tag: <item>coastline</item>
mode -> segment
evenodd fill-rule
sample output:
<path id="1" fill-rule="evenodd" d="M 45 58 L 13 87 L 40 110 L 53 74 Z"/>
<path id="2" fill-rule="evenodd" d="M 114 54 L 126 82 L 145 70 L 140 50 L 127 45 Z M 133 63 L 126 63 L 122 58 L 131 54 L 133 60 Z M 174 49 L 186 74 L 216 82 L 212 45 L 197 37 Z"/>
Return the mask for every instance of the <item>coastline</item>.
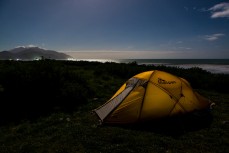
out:
<path id="1" fill-rule="evenodd" d="M 197 67 L 210 72 L 213 73 L 218 73 L 229 74 L 229 59 L 78 59 L 75 61 L 80 61 L 99 62 L 103 63 L 107 62 L 124 63 L 128 63 L 135 62 L 139 65 L 149 65 L 162 66 L 177 67 L 187 69 L 195 67 Z"/>

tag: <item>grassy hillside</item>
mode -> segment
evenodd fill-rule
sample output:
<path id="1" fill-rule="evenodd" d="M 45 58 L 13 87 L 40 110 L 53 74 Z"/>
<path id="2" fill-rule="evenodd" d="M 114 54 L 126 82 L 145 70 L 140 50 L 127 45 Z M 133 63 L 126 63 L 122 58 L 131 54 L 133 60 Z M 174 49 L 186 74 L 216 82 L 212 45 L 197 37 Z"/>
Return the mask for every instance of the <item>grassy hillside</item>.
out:
<path id="1" fill-rule="evenodd" d="M 48 60 L 46 61 L 20 62 L 12 61 L 1 61 L 0 64 L 0 119 L 1 123 L 0 130 L 0 153 L 6 153 L 10 152 L 14 153 L 43 152 L 54 153 L 96 152 L 161 152 L 170 153 L 174 152 L 178 153 L 189 152 L 213 152 L 229 152 L 229 99 L 227 86 L 229 86 L 229 75 L 217 74 L 212 74 L 201 69 L 197 68 L 188 69 L 172 68 L 161 66 L 153 66 L 137 65 L 135 62 L 127 64 L 88 62 L 80 62 L 54 61 Z M 189 116 L 164 122 L 153 122 L 149 124 L 121 126 L 111 126 L 109 125 L 99 126 L 97 116 L 90 112 L 94 109 L 107 101 L 124 82 L 135 74 L 148 70 L 156 70 L 163 70 L 187 79 L 195 90 L 197 90 L 216 104 L 213 110 L 211 110 L 212 119 L 203 117 L 195 118 Z"/>

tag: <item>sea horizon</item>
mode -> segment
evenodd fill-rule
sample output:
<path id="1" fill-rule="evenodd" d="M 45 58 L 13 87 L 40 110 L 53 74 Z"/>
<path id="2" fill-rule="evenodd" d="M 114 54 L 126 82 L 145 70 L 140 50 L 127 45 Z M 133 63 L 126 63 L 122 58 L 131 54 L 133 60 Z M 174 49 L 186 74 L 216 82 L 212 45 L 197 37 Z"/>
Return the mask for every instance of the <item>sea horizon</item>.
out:
<path id="1" fill-rule="evenodd" d="M 78 59 L 75 61 L 91 61 L 89 62 L 95 61 L 104 63 L 107 62 L 123 63 L 127 63 L 136 62 L 136 64 L 141 65 L 154 65 L 158 66 L 162 65 L 167 66 L 176 67 L 188 69 L 188 68 L 197 67 L 201 68 L 212 73 L 220 73 L 229 74 L 229 59 Z"/>

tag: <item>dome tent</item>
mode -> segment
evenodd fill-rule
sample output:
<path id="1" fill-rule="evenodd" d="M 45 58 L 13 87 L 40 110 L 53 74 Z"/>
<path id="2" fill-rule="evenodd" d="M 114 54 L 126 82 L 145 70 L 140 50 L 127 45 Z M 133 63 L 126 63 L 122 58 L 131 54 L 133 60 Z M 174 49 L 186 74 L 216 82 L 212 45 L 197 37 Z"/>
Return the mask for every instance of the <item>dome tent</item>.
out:
<path id="1" fill-rule="evenodd" d="M 193 90 L 188 82 L 184 79 L 171 74 L 166 72 L 156 70 L 154 71 L 147 71 L 136 75 L 131 78 L 125 83 L 121 87 L 113 96 L 111 99 L 101 106 L 94 110 L 102 122 L 103 123 L 133 123 L 141 121 L 152 120 L 174 116 L 181 114 L 185 114 L 199 110 L 205 109 L 209 107 L 209 103 L 207 99 L 199 94 Z"/>

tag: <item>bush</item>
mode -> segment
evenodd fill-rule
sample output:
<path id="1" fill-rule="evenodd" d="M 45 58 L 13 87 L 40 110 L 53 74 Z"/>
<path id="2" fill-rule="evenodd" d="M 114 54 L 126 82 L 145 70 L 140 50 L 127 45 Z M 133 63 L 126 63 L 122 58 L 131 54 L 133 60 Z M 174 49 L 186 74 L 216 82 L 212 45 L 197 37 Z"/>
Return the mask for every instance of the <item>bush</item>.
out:
<path id="1" fill-rule="evenodd" d="M 23 118 L 27 118 L 32 119 L 49 113 L 56 109 L 63 111 L 72 111 L 81 105 L 87 102 L 87 98 L 93 96 L 93 92 L 90 88 L 85 78 L 76 72 L 72 71 L 66 66 L 55 61 L 47 61 L 25 62 L 9 63 L 9 61 L 2 61 L 1 65 L 4 69 L 0 69 L 0 79 L 1 89 L 0 94 L 1 102 L 0 113 L 1 111 L 0 121 L 5 122 L 9 120 L 17 120 Z"/>
<path id="2" fill-rule="evenodd" d="M 112 96 L 117 89 L 128 79 L 137 74 L 145 71 L 154 70 L 162 70 L 186 79 L 194 89 L 200 89 L 211 90 L 220 92 L 229 93 L 229 75 L 223 74 L 213 74 L 199 68 L 194 68 L 186 69 L 175 67 L 158 66 L 150 65 L 138 65 L 135 62 L 126 64 L 120 63 L 121 64 L 109 62 L 105 63 L 81 61 L 77 62 L 69 61 L 64 61 L 44 60 L 42 61 L 29 61 L 25 62 L 21 61 L 0 61 L 0 99 L 1 97 L 0 106 L 0 122 L 5 122 L 13 120 L 19 120 L 23 118 L 31 118 L 31 119 L 50 113 L 57 110 L 62 111 L 72 112 L 80 106 L 86 104 L 90 99 L 97 98 L 106 98 Z"/>

